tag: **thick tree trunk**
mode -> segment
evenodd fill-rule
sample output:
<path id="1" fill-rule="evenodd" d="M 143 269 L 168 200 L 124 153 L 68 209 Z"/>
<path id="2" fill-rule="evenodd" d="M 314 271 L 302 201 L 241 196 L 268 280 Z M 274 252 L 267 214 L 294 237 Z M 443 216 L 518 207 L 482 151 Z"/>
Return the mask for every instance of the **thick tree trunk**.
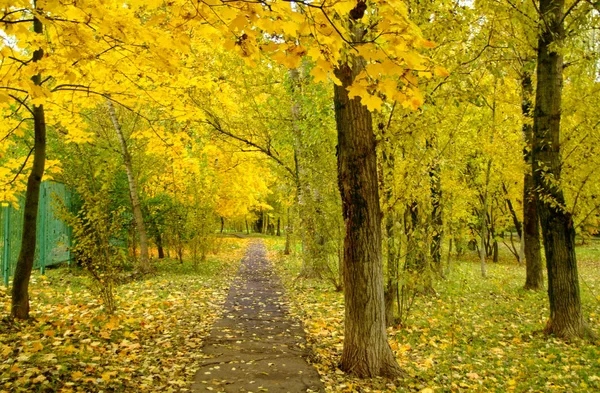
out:
<path id="1" fill-rule="evenodd" d="M 107 104 L 108 112 L 116 132 L 120 145 L 128 180 L 130 198 L 132 203 L 132 208 L 139 238 L 140 244 L 140 253 L 139 268 L 142 273 L 148 273 L 151 269 L 149 261 L 148 240 L 139 199 L 138 190 L 133 170 L 132 162 L 122 130 L 113 105 L 111 101 L 107 99 Z"/>
<path id="2" fill-rule="evenodd" d="M 13 279 L 11 317 L 19 319 L 29 319 L 29 299 L 28 288 L 35 256 L 37 227 L 37 221 L 40 187 L 45 168 L 46 148 L 46 131 L 45 114 L 43 105 L 33 105 L 34 129 L 34 157 L 31 171 L 27 183 L 21 246 Z M 43 34 L 43 25 L 39 19 L 34 16 L 33 21 L 34 33 Z M 42 49 L 37 49 L 33 54 L 32 61 L 37 62 L 43 58 L 44 53 Z M 35 85 L 41 85 L 41 75 L 37 74 L 31 79 Z"/>
<path id="3" fill-rule="evenodd" d="M 575 230 L 571 214 L 566 209 L 564 196 L 560 185 L 561 169 L 560 144 L 560 130 L 563 56 L 557 51 L 564 37 L 564 0 L 540 0 L 540 12 L 543 20 L 540 24 L 541 31 L 538 42 L 537 86 L 533 133 L 533 177 L 537 192 L 536 196 L 544 243 L 548 275 L 548 290 L 550 309 L 550 316 L 547 322 L 546 332 L 567 339 L 585 336 L 587 330 L 582 313 L 575 248 Z"/>
<path id="4" fill-rule="evenodd" d="M 525 70 L 521 81 L 523 98 L 522 103 L 522 111 L 523 115 L 526 120 L 523 125 L 523 132 L 526 145 L 524 152 L 524 157 L 527 167 L 524 177 L 523 202 L 523 235 L 521 238 L 526 267 L 526 280 L 524 288 L 528 290 L 540 290 L 544 288 L 543 266 L 539 233 L 539 220 L 537 210 L 537 204 L 534 191 L 535 189 L 532 170 L 532 157 L 533 127 L 529 120 L 534 116 L 531 111 L 532 107 L 533 87 L 531 75 Z"/>
<path id="5" fill-rule="evenodd" d="M 355 76 L 364 69 L 364 61 L 359 58 L 353 58 L 353 70 L 346 62 L 336 69 L 336 76 L 342 81 L 342 86 L 335 86 L 334 95 L 334 103 L 338 136 L 338 179 L 342 202 L 343 217 L 345 222 L 344 263 L 345 331 L 341 367 L 346 372 L 362 377 L 388 376 L 393 377 L 399 376 L 402 372 L 387 341 L 383 284 L 381 211 L 379 203 L 376 158 L 376 152 L 371 113 L 360 102 L 360 98 L 349 99 L 347 89 L 352 83 Z"/>

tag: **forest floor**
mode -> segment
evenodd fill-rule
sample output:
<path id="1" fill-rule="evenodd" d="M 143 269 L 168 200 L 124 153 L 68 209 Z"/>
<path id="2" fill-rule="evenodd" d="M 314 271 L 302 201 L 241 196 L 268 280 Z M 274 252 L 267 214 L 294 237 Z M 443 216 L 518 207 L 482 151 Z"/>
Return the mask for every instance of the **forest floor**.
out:
<path id="1" fill-rule="evenodd" d="M 30 287 L 33 322 L 14 323 L 5 318 L 10 309 L 10 295 L 5 287 L 0 287 L 0 392 L 179 392 L 188 391 L 196 371 L 205 356 L 200 349 L 214 322 L 220 316 L 227 293 L 249 240 L 236 238 L 216 238 L 208 258 L 195 269 L 191 264 L 167 259 L 156 263 L 157 271 L 155 275 L 119 286 L 116 290 L 117 312 L 111 316 L 106 314 L 100 301 L 89 289 L 89 279 L 78 267 L 47 269 L 45 277 L 34 271 Z"/>
<path id="2" fill-rule="evenodd" d="M 370 392 L 383 391 L 416 392 L 588 392 L 600 390 L 600 343 L 573 342 L 567 343 L 542 333 L 549 311 L 546 291 L 536 292 L 524 291 L 525 269 L 506 253 L 498 263 L 488 263 L 488 277 L 482 279 L 477 255 L 465 255 L 458 261 L 452 261 L 450 273 L 446 279 L 434 282 L 436 295 L 418 295 L 402 327 L 389 328 L 390 343 L 402 368 L 407 372 L 408 378 L 393 383 L 382 379 L 360 380 L 349 377 L 337 368 L 342 351 L 343 331 L 343 295 L 323 281 L 297 279 L 301 264 L 296 256 L 282 256 L 283 241 L 278 239 L 268 241 L 272 259 L 276 261 L 285 279 L 294 314 L 303 320 L 315 363 L 328 392 Z M 591 327 L 600 333 L 600 243 L 577 249 L 583 307 L 586 319 Z"/>
<path id="3" fill-rule="evenodd" d="M 505 254 L 498 264 L 488 263 L 488 278 L 481 279 L 476 255 L 466 255 L 452 264 L 448 279 L 434 282 L 436 295 L 417 296 L 404 324 L 389 329 L 390 342 L 400 364 L 408 375 L 407 379 L 392 382 L 381 379 L 359 380 L 347 376 L 337 368 L 342 349 L 343 333 L 343 296 L 324 281 L 296 279 L 301 265 L 298 255 L 283 256 L 283 238 L 264 237 L 269 253 L 286 287 L 285 296 L 274 303 L 289 302 L 291 315 L 302 320 L 313 364 L 328 392 L 542 392 L 600 392 L 600 346 L 582 342 L 566 343 L 541 333 L 548 315 L 546 292 L 533 293 L 522 290 L 525 271 Z M 88 289 L 89 281 L 79 268 L 49 269 L 45 277 L 34 272 L 31 285 L 32 322 L 14 323 L 0 317 L 0 392 L 184 392 L 189 390 L 197 371 L 206 363 L 208 355 L 202 352 L 203 345 L 210 342 L 211 327 L 221 318 L 229 289 L 236 276 L 249 239 L 216 237 L 213 253 L 195 270 L 191 264 L 168 260 L 157 263 L 157 274 L 117 287 L 117 312 L 112 316 L 105 315 L 101 301 Z M 586 321 L 600 332 L 600 246 L 594 244 L 578 248 L 583 307 Z M 10 304 L 9 292 L 0 286 L 0 313 L 8 315 Z"/>

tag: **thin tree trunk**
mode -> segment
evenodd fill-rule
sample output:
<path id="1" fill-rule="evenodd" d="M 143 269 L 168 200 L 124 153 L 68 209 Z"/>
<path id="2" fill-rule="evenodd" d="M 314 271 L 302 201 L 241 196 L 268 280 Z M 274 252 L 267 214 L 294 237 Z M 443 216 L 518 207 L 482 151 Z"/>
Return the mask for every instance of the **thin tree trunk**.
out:
<path id="1" fill-rule="evenodd" d="M 443 227 L 442 204 L 441 206 L 442 194 L 440 168 L 439 163 L 435 163 L 429 171 L 432 211 L 431 215 L 433 231 L 430 252 L 435 270 L 440 277 L 444 277 L 444 272 L 442 264 L 442 247 Z"/>
<path id="2" fill-rule="evenodd" d="M 504 182 L 502 185 L 505 197 L 505 201 L 507 205 L 513 221 L 513 225 L 515 226 L 518 235 L 521 240 L 521 246 L 523 243 L 523 231 L 522 224 L 518 218 L 516 211 L 509 196 L 508 191 Z M 523 262 L 523 252 L 520 251 L 517 255 L 517 261 L 520 266 Z M 511 233 L 511 245 L 512 243 L 512 231 Z"/>
<path id="3" fill-rule="evenodd" d="M 35 256 L 37 227 L 37 221 L 40 187 L 45 168 L 46 148 L 46 131 L 45 114 L 43 105 L 33 105 L 34 129 L 34 155 L 32 167 L 27 184 L 24 212 L 23 229 L 21 245 L 13 280 L 12 293 L 11 317 L 18 319 L 29 319 L 29 296 L 28 289 Z M 43 24 L 34 14 L 33 21 L 34 33 L 43 34 Z M 32 59 L 34 63 L 42 59 L 45 54 L 41 48 L 34 51 Z M 33 82 L 37 86 L 41 85 L 41 74 L 37 74 L 31 78 Z"/>
<path id="4" fill-rule="evenodd" d="M 280 237 L 281 235 L 281 219 L 279 216 L 277 220 L 277 225 L 276 236 Z"/>
<path id="5" fill-rule="evenodd" d="M 246 231 L 247 234 L 250 234 L 248 222 L 247 217 L 245 217 L 245 221 Z"/>
<path id="6" fill-rule="evenodd" d="M 445 276 L 448 276 L 450 273 L 451 260 L 451 256 L 453 245 L 453 237 L 451 236 L 449 236 L 448 245 L 448 252 L 447 256 L 446 265 Z"/>
<path id="7" fill-rule="evenodd" d="M 336 68 L 335 73 L 343 84 L 334 88 L 334 104 L 338 137 L 338 179 L 346 231 L 344 242 L 344 268 L 345 330 L 341 366 L 342 370 L 360 377 L 370 377 L 383 376 L 396 377 L 403 374 L 388 343 L 386 331 L 382 254 L 381 214 L 377 176 L 376 147 L 371 114 L 358 97 L 349 98 L 347 88 L 352 84 L 354 77 L 364 69 L 364 60 L 356 57 L 352 59 L 353 69 L 347 61 Z M 362 39 L 363 32 L 356 32 L 353 40 L 359 43 Z M 353 20 L 360 19 L 363 14 L 355 9 Z"/>
<path id="8" fill-rule="evenodd" d="M 396 244 L 396 239 L 394 214 L 392 212 L 388 212 L 385 225 L 387 242 L 387 282 L 384 294 L 386 317 L 386 326 L 392 326 L 395 322 L 395 313 L 394 307 L 396 295 L 398 291 L 398 272 L 399 268 L 398 263 L 398 252 Z"/>
<path id="9" fill-rule="evenodd" d="M 288 207 L 287 212 L 287 219 L 286 234 L 286 238 L 284 251 L 284 255 L 290 255 L 291 247 L 291 235 L 292 229 L 290 219 L 290 207 Z"/>
<path id="10" fill-rule="evenodd" d="M 108 112 L 119 140 L 128 180 L 129 190 L 130 197 L 140 243 L 140 253 L 139 268 L 142 273 L 148 273 L 151 269 L 149 261 L 148 240 L 142 213 L 141 206 L 139 200 L 138 189 L 133 171 L 132 162 L 122 130 L 121 125 L 118 120 L 115 111 L 112 101 L 107 100 Z"/>
<path id="11" fill-rule="evenodd" d="M 533 171 L 534 183 L 538 191 L 536 195 L 545 249 L 548 275 L 548 288 L 550 315 L 546 327 L 546 332 L 567 339 L 585 336 L 588 331 L 582 313 L 575 247 L 575 230 L 571 214 L 566 209 L 564 196 L 560 184 L 561 173 L 560 140 L 560 129 L 563 59 L 559 49 L 565 35 L 563 22 L 564 12 L 564 0 L 540 0 L 540 12 L 544 22 L 539 24 L 541 30 L 538 42 L 537 85 L 534 116 Z"/>
<path id="12" fill-rule="evenodd" d="M 221 225 L 220 229 L 220 233 L 222 234 L 224 230 L 224 219 L 221 215 L 220 220 Z"/>
<path id="13" fill-rule="evenodd" d="M 483 198 L 481 220 L 482 220 L 481 227 L 481 238 L 480 255 L 480 259 L 481 271 L 482 277 L 487 277 L 486 260 L 486 244 L 485 240 L 488 235 L 487 230 L 487 219 L 488 197 L 488 190 L 491 168 L 492 161 L 490 158 L 487 163 L 486 173 L 485 177 L 484 194 Z"/>
<path id="14" fill-rule="evenodd" d="M 523 202 L 523 235 L 521 238 L 522 247 L 526 266 L 526 280 L 524 288 L 528 290 L 540 290 L 544 288 L 543 266 L 539 230 L 539 219 L 537 209 L 537 203 L 535 197 L 535 188 L 532 169 L 532 155 L 533 127 L 529 120 L 533 117 L 532 110 L 533 85 L 530 72 L 524 71 L 521 83 L 522 85 L 522 111 L 523 115 L 526 120 L 523 125 L 523 133 L 526 146 L 524 150 L 524 157 L 527 167 L 524 177 Z"/>
<path id="15" fill-rule="evenodd" d="M 396 232 L 395 227 L 396 213 L 393 207 L 394 187 L 395 178 L 394 174 L 395 164 L 395 157 L 392 143 L 386 134 L 388 130 L 383 123 L 379 125 L 384 142 L 380 144 L 381 150 L 381 161 L 380 166 L 382 183 L 380 181 L 381 191 L 384 196 L 384 205 L 388 207 L 388 211 L 384 213 L 385 219 L 385 227 L 387 247 L 387 269 L 386 273 L 387 279 L 384 295 L 386 317 L 386 326 L 392 326 L 395 322 L 395 302 L 399 288 L 399 282 L 398 278 L 399 270 L 399 260 L 398 256 L 399 252 L 396 241 Z"/>

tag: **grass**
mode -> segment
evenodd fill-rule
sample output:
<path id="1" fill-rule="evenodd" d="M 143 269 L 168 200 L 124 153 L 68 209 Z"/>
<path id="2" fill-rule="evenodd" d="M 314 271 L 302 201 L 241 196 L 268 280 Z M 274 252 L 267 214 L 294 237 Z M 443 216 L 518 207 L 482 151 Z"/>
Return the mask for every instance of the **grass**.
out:
<path id="1" fill-rule="evenodd" d="M 33 320 L 28 322 L 12 322 L 6 318 L 0 322 L 0 392 L 87 392 L 92 391 L 117 392 L 158 391 L 166 392 L 187 391 L 195 372 L 195 365 L 202 356 L 200 349 L 204 337 L 208 334 L 213 322 L 221 313 L 221 306 L 244 250 L 247 241 L 243 239 L 219 239 L 217 255 L 210 254 L 207 260 L 194 269 L 191 264 L 168 260 L 156 262 L 157 273 L 152 276 L 120 286 L 116 289 L 117 311 L 113 316 L 104 314 L 102 303 L 88 290 L 89 282 L 84 272 L 76 268 L 49 269 L 44 277 L 35 272 L 31 281 L 31 303 Z M 6 316 L 10 312 L 10 299 L 4 289 L 0 298 L 0 307 Z"/>
<path id="2" fill-rule="evenodd" d="M 439 392 L 582 392 L 600 391 L 600 349 L 597 343 L 576 342 L 567 343 L 541 333 L 549 314 L 546 291 L 535 293 L 522 290 L 526 271 L 504 252 L 499 264 L 488 263 L 488 278 L 482 278 L 476 255 L 467 255 L 462 261 L 454 261 L 448 279 L 435 282 L 436 295 L 418 296 L 405 326 L 389 329 L 390 344 L 400 364 L 407 374 L 405 379 L 393 383 L 379 379 L 361 381 L 347 376 L 337 368 L 341 355 L 343 339 L 343 295 L 320 281 L 295 279 L 300 263 L 297 256 L 285 257 L 274 251 L 272 255 L 283 268 L 295 314 L 304 321 L 315 364 L 327 386 L 327 391 L 387 391 L 410 392 L 430 391 Z M 583 308 L 588 324 L 598 331 L 600 319 L 600 290 L 599 247 L 592 245 L 578 248 Z"/>

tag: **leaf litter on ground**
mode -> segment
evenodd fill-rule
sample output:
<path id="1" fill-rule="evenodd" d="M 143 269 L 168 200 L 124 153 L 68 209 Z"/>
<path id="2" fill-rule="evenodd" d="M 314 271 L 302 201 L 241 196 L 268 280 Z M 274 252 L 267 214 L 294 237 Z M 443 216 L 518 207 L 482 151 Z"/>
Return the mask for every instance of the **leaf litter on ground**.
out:
<path id="1" fill-rule="evenodd" d="M 312 362 L 319 372 L 328 392 L 582 392 L 600 391 L 600 343 L 578 342 L 567 343 L 542 333 L 549 311 L 546 291 L 534 292 L 523 291 L 525 269 L 508 259 L 488 266 L 489 278 L 482 279 L 476 257 L 466 255 L 462 261 L 454 262 L 449 278 L 435 282 L 436 294 L 418 296 L 405 325 L 388 329 L 390 344 L 400 365 L 408 375 L 405 379 L 393 381 L 378 378 L 363 380 L 351 377 L 338 368 L 343 346 L 343 294 L 336 291 L 324 281 L 297 278 L 302 263 L 298 255 L 283 256 L 281 240 L 269 243 L 270 253 L 285 280 L 292 313 L 303 321 L 312 355 Z M 597 330 L 600 325 L 600 270 L 598 266 L 600 251 L 578 248 L 583 308 L 588 324 Z"/>
<path id="2" fill-rule="evenodd" d="M 103 313 L 101 302 L 86 288 L 86 278 L 75 268 L 49 269 L 46 277 L 34 273 L 31 285 L 32 322 L 13 322 L 6 317 L 0 324 L 0 392 L 128 392 L 139 391 L 188 392 L 199 361 L 203 355 L 200 350 L 203 340 L 208 334 L 213 322 L 222 313 L 222 305 L 247 243 L 246 239 L 220 239 L 219 255 L 212 255 L 195 270 L 191 264 L 170 260 L 156 262 L 158 274 L 118 287 L 116 291 L 117 311 L 113 316 Z M 8 315 L 10 308 L 10 296 L 5 288 L 0 296 L 0 306 L 4 315 Z"/>

